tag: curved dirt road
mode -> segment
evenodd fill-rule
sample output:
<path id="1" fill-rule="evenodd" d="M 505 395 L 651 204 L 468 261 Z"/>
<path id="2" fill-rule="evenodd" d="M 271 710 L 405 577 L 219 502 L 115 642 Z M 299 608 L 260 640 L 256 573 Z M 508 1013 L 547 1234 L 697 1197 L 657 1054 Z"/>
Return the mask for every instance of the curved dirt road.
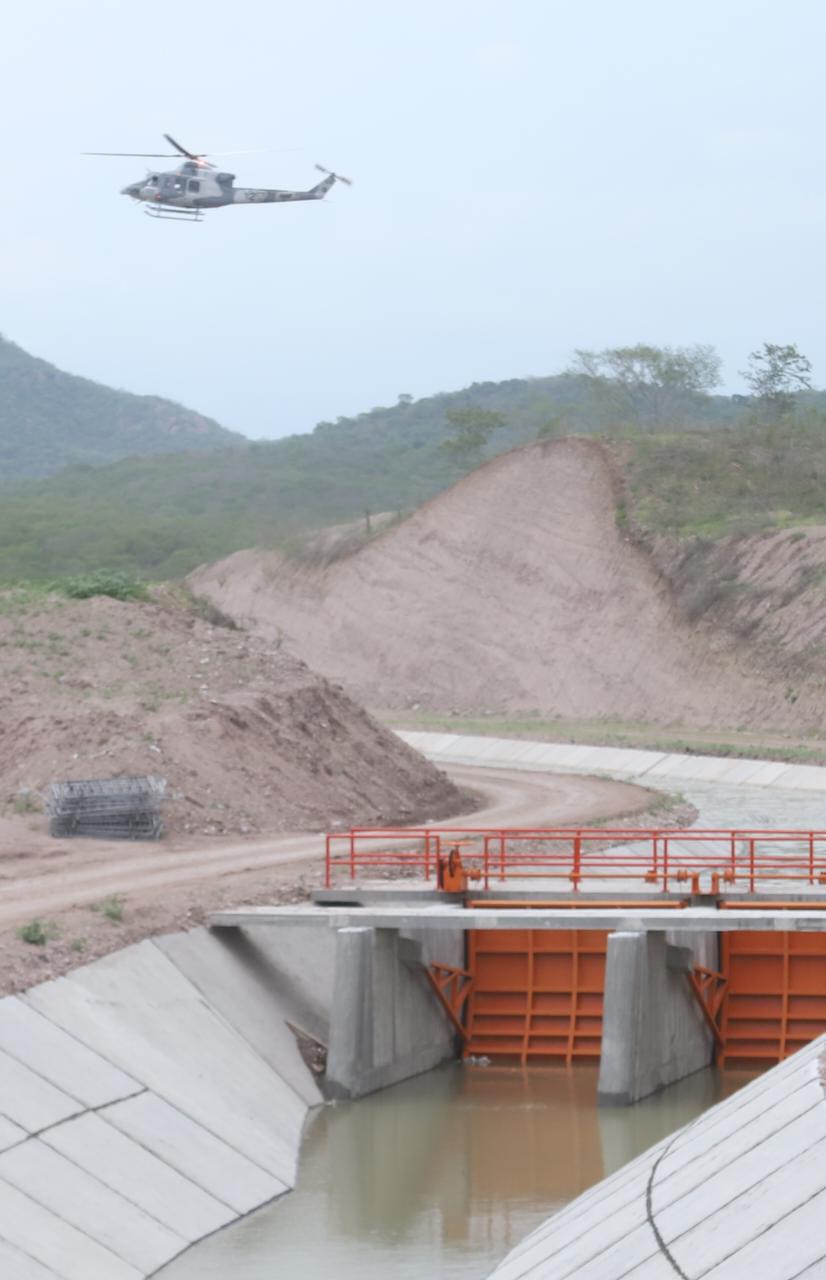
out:
<path id="1" fill-rule="evenodd" d="M 144 844 L 82 840 L 57 842 L 41 835 L 24 839 L 31 850 L 25 853 L 0 847 L 0 931 L 35 919 L 53 919 L 61 913 L 118 895 L 128 900 L 130 909 L 159 900 L 168 908 L 181 891 L 196 889 L 207 894 L 211 885 L 220 885 L 222 899 L 234 894 L 240 902 L 252 892 L 259 898 L 277 869 L 287 867 L 321 873 L 324 850 L 324 835 L 299 833 L 228 843 L 191 844 L 176 843 Z M 459 767 L 447 770 L 454 782 L 484 797 L 481 807 L 444 825 L 530 826 L 576 824 L 641 812 L 650 805 L 650 793 L 633 785 L 586 777 Z"/>

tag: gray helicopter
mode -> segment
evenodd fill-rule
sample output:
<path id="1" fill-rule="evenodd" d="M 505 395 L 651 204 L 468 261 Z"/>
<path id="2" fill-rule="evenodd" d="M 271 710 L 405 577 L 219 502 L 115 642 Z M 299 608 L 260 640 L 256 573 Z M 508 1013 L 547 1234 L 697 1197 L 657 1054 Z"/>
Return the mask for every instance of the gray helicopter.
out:
<path id="1" fill-rule="evenodd" d="M 91 152 L 83 154 L 99 156 L 140 156 L 148 158 L 186 157 L 174 171 L 148 172 L 146 177 L 123 188 L 121 193 L 147 205 L 146 213 L 157 218 L 174 218 L 201 222 L 206 210 L 236 204 L 259 204 L 316 200 L 322 199 L 337 181 L 350 185 L 350 180 L 319 165 L 314 166 L 326 176 L 307 191 L 251 188 L 235 188 L 235 174 L 220 172 L 209 160 L 206 153 L 192 153 L 167 134 L 163 134 L 173 151 L 169 153 L 129 153 Z"/>

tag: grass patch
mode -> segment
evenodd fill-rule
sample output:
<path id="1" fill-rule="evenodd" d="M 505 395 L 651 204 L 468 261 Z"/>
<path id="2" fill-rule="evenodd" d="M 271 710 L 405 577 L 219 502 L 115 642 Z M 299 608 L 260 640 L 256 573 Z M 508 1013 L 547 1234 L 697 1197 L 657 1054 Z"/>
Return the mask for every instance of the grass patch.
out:
<path id="1" fill-rule="evenodd" d="M 21 815 L 38 813 L 42 813 L 42 804 L 39 797 L 34 792 L 27 790 L 22 790 L 13 798 L 8 807 L 15 815 Z"/>
<path id="2" fill-rule="evenodd" d="M 50 939 L 56 936 L 57 930 L 53 924 L 35 919 L 16 929 L 16 936 L 27 944 L 37 946 L 45 946 Z"/>
<path id="3" fill-rule="evenodd" d="M 112 895 L 98 903 L 92 904 L 90 909 L 94 912 L 99 913 L 111 922 L 115 923 L 119 923 L 123 920 L 125 903 L 124 898 L 120 895 Z"/>

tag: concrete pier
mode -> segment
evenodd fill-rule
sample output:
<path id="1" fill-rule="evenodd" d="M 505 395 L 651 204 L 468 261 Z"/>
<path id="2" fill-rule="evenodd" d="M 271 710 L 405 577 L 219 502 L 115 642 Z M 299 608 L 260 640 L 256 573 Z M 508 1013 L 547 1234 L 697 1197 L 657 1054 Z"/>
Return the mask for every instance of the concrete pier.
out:
<path id="1" fill-rule="evenodd" d="M 664 932 L 617 932 L 608 936 L 598 1099 L 601 1104 L 628 1105 L 711 1064 L 713 1041 L 685 977 L 696 960 L 691 950 L 668 943 Z"/>
<path id="2" fill-rule="evenodd" d="M 425 978 L 422 943 L 400 936 L 397 930 L 363 928 L 345 928 L 337 932 L 335 987 L 331 1012 L 325 1092 L 332 1098 L 355 1098 L 428 1070 L 455 1055 L 455 1033 Z"/>

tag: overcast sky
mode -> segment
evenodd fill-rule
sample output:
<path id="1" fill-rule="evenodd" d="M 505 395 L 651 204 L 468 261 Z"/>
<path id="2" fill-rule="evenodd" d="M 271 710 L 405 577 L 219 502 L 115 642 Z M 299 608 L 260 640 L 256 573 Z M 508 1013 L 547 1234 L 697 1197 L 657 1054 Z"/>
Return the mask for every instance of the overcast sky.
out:
<path id="1" fill-rule="evenodd" d="M 255 438 L 308 430 L 318 421 L 480 381 L 557 372 L 578 346 L 714 343 L 724 359 L 728 390 L 737 390 L 748 352 L 764 341 L 796 342 L 813 361 L 816 383 L 826 384 L 826 329 L 822 317 L 826 231 L 826 7 L 818 0 L 421 0 L 302 0 L 301 5 L 248 0 L 6 0 L 0 49 L 0 106 L 4 123 L 0 217 L 0 333 L 66 369 L 123 388 L 173 397 Z M 142 160 L 83 158 L 81 150 L 161 151 L 164 130 L 195 150 L 267 149 L 221 162 L 245 185 L 308 187 L 316 160 L 355 179 L 320 203 L 217 209 L 200 225 L 152 220 L 118 190 L 146 171 Z"/>

